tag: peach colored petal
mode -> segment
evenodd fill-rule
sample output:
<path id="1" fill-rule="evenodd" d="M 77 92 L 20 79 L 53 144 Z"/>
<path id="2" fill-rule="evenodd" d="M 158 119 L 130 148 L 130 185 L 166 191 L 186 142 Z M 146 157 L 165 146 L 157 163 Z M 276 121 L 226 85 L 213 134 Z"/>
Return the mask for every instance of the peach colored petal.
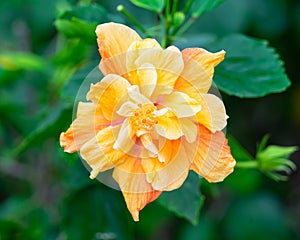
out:
<path id="1" fill-rule="evenodd" d="M 100 54 L 103 59 L 114 57 L 121 54 L 126 52 L 132 43 L 141 39 L 139 35 L 132 29 L 122 24 L 114 23 L 106 23 L 98 25 L 96 29 L 97 39 Z"/>
<path id="2" fill-rule="evenodd" d="M 110 126 L 99 131 L 97 135 L 89 141 L 82 146 L 80 150 L 80 154 L 82 157 L 88 164 L 92 169 L 91 173 L 90 178 L 95 178 L 99 173 L 109 169 L 113 167 L 126 159 L 124 159 L 125 153 L 121 151 L 113 149 L 113 146 L 115 142 L 115 135 L 119 130 L 121 126 L 112 127 Z"/>
<path id="3" fill-rule="evenodd" d="M 129 91 L 127 90 L 130 86 L 130 83 L 125 79 L 117 75 L 113 74 L 108 74 L 110 75 L 105 76 L 102 80 L 94 85 L 92 83 L 90 90 L 87 95 L 87 100 L 91 100 L 96 104 L 100 106 L 102 111 L 104 115 L 108 120 L 112 121 L 116 106 L 126 100 L 125 97 Z"/>
<path id="4" fill-rule="evenodd" d="M 111 74 L 117 74 L 126 78 L 127 74 L 126 63 L 126 53 L 131 44 L 136 41 L 141 40 L 140 36 L 132 29 L 122 24 L 114 23 L 107 23 L 98 25 L 96 29 L 97 39 L 100 54 L 102 58 L 99 67 L 104 75 Z"/>
<path id="5" fill-rule="evenodd" d="M 150 39 L 149 38 L 140 40 L 134 42 L 130 45 L 126 54 L 126 65 L 129 72 L 135 71 L 139 66 L 136 65 L 136 60 L 139 56 L 141 53 L 145 52 L 150 51 L 153 49 L 161 49 L 161 47 L 159 43 L 154 39 Z M 137 83 L 132 83 L 135 84 Z"/>
<path id="6" fill-rule="evenodd" d="M 157 73 L 155 68 L 152 64 L 148 63 L 145 63 L 137 70 L 138 84 L 140 87 L 140 92 L 145 96 L 148 98 L 150 98 L 152 94 L 155 89 L 157 82 Z"/>
<path id="7" fill-rule="evenodd" d="M 221 130 L 226 126 L 228 117 L 226 113 L 225 107 L 222 101 L 217 96 L 210 94 L 201 94 L 199 99 L 201 99 L 199 101 L 202 107 L 202 110 L 197 113 L 196 117 L 198 122 L 203 125 L 211 131 L 213 132 Z"/>
<path id="8" fill-rule="evenodd" d="M 147 204 L 155 200 L 161 193 L 161 191 L 157 191 L 153 189 L 151 185 L 146 180 L 146 176 L 141 166 L 141 159 L 128 156 L 126 161 L 115 168 L 113 172 L 113 177 L 118 183 L 125 199 L 128 208 L 134 220 L 137 221 L 139 220 L 139 211 L 143 209 Z"/>
<path id="9" fill-rule="evenodd" d="M 141 141 L 144 147 L 154 154 L 157 154 L 158 152 L 157 148 L 153 142 L 152 139 L 151 135 L 148 132 L 147 134 L 143 134 L 140 138 Z"/>
<path id="10" fill-rule="evenodd" d="M 183 92 L 187 94 L 196 99 L 198 94 L 203 93 L 207 93 L 211 86 L 214 71 L 214 67 L 216 66 L 224 59 L 225 51 L 221 51 L 216 53 L 211 53 L 201 48 L 187 48 L 182 51 L 184 62 L 184 68 L 181 75 L 177 80 L 174 88 L 178 91 Z"/>
<path id="11" fill-rule="evenodd" d="M 168 113 L 164 115 L 157 118 L 158 119 L 158 123 L 154 125 L 154 128 L 159 135 L 166 138 L 170 140 L 174 140 L 180 138 L 183 134 L 180 122 L 178 118 L 171 113 L 170 115 L 168 111 Z"/>
<path id="12" fill-rule="evenodd" d="M 142 166 L 144 170 L 147 175 L 147 181 L 152 184 L 153 188 L 160 191 L 170 191 L 178 188 L 182 185 L 188 174 L 189 169 L 191 164 L 191 161 L 187 155 L 183 146 L 181 146 L 181 141 L 179 140 L 173 141 L 167 140 L 166 146 L 170 149 L 167 150 L 169 151 L 167 155 L 171 155 L 171 157 L 167 156 L 166 157 L 164 162 L 159 161 L 157 158 L 142 159 Z"/>
<path id="13" fill-rule="evenodd" d="M 186 94 L 181 92 L 172 92 L 171 94 L 165 95 L 162 99 L 162 104 L 170 110 L 175 113 L 175 115 L 179 118 L 195 116 L 201 110 L 201 106 L 198 101 L 190 97 Z"/>
<path id="14" fill-rule="evenodd" d="M 187 142 L 192 143 L 196 140 L 198 133 L 198 124 L 196 124 L 193 118 L 182 118 L 178 120 L 180 120 L 180 125 L 181 123 L 183 133 L 187 141 Z"/>
<path id="15" fill-rule="evenodd" d="M 143 193 L 129 193 L 123 192 L 123 194 L 127 207 L 131 214 L 134 220 L 135 221 L 139 221 L 139 213 L 145 206 L 158 198 L 162 192 L 160 191 L 152 190 L 154 191 Z"/>
<path id="16" fill-rule="evenodd" d="M 159 88 L 160 94 L 167 93 L 171 92 L 177 79 L 181 73 L 183 69 L 184 65 L 181 52 L 176 48 L 174 47 L 170 49 L 165 49 L 165 50 L 157 48 L 150 49 L 140 50 L 140 53 L 138 57 L 134 62 L 135 66 L 127 70 L 134 71 L 144 64 L 151 64 L 155 67 L 157 74 L 157 85 L 162 87 Z"/>
<path id="17" fill-rule="evenodd" d="M 201 176 L 203 176 L 207 181 L 212 182 L 218 182 L 222 181 L 234 170 L 235 162 L 230 152 L 230 149 L 228 145 L 228 142 L 223 132 L 219 131 L 212 133 L 207 129 L 199 124 L 200 131 L 199 144 L 196 156 L 191 167 L 191 169 Z"/>
<path id="18" fill-rule="evenodd" d="M 78 102 L 77 116 L 69 128 L 66 132 L 61 133 L 60 138 L 60 143 L 63 148 L 65 152 L 72 153 L 78 151 L 82 145 L 92 138 L 96 135 L 98 131 L 108 126 L 111 123 L 105 119 L 101 111 L 101 109 L 97 108 L 95 104 L 92 103 Z"/>
<path id="19" fill-rule="evenodd" d="M 125 153 L 126 153 L 130 152 L 136 141 L 135 131 L 132 128 L 131 124 L 129 124 L 129 120 L 127 117 L 122 124 L 121 127 L 119 131 L 115 133 L 115 142 L 113 146 L 113 148 L 124 152 Z"/>

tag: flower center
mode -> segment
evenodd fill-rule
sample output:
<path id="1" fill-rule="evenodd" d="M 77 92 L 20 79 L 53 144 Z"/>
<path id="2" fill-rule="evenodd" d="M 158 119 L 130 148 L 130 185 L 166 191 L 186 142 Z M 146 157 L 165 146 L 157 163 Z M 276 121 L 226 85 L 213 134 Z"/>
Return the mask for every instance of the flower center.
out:
<path id="1" fill-rule="evenodd" d="M 156 108 L 154 105 L 150 104 L 138 104 L 139 109 L 138 107 L 137 111 L 136 109 L 133 115 L 130 119 L 133 125 L 137 132 L 137 135 L 138 137 L 145 133 L 150 131 L 154 125 L 158 123 L 157 116 L 155 113 L 157 109 Z"/>

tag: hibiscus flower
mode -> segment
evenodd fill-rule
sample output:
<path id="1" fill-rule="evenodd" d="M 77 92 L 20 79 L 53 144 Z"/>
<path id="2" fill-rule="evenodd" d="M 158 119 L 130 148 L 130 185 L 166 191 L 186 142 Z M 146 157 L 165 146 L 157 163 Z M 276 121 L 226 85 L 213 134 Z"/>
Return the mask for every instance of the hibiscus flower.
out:
<path id="1" fill-rule="evenodd" d="M 96 178 L 98 174 L 113 168 L 112 176 L 118 184 L 124 196 L 127 206 L 135 221 L 139 221 L 139 211 L 149 203 L 158 198 L 162 191 L 169 191 L 179 188 L 188 176 L 189 170 L 192 170 L 210 182 L 219 182 L 232 172 L 235 164 L 222 129 L 226 126 L 227 117 L 223 103 L 219 98 L 207 92 L 211 88 L 214 69 L 224 58 L 225 52 L 212 53 L 200 48 L 188 48 L 181 51 L 174 46 L 163 49 L 155 39 L 143 39 L 133 30 L 125 25 L 114 23 L 106 23 L 98 26 L 96 32 L 101 60 L 99 67 L 104 76 L 97 84 L 92 84 L 87 96 L 88 102 L 79 102 L 76 118 L 67 131 L 62 133 L 60 137 L 60 142 L 66 152 L 72 153 L 79 150 L 81 156 L 91 168 L 90 178 Z"/>

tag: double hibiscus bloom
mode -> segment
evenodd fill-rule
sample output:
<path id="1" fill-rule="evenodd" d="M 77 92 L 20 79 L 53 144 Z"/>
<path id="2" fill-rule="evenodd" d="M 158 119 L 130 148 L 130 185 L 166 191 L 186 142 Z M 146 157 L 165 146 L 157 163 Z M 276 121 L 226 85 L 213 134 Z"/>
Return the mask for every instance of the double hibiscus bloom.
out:
<path id="1" fill-rule="evenodd" d="M 208 93 L 211 86 L 214 69 L 224 58 L 225 52 L 212 53 L 200 48 L 188 48 L 181 51 L 173 45 L 163 50 L 155 39 L 143 39 L 133 30 L 121 24 L 111 23 L 98 25 L 96 30 L 99 52 L 102 58 L 99 67 L 104 75 L 103 79 L 91 87 L 87 95 L 88 102 L 79 102 L 76 118 L 67 131 L 61 134 L 60 142 L 66 152 L 70 153 L 79 151 L 81 156 L 91 168 L 90 178 L 96 178 L 98 174 L 113 168 L 112 176 L 118 184 L 124 196 L 127 206 L 135 221 L 139 221 L 139 211 L 145 207 L 148 203 L 158 198 L 162 191 L 169 191 L 179 188 L 188 176 L 189 170 L 192 170 L 210 182 L 220 182 L 233 171 L 235 163 L 222 130 L 226 125 L 227 116 L 222 101 L 214 95 Z"/>

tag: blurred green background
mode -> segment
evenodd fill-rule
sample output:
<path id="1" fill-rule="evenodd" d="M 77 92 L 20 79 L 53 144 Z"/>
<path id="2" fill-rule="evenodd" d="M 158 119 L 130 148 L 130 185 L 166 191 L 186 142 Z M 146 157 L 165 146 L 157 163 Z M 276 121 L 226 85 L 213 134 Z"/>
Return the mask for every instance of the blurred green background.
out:
<path id="1" fill-rule="evenodd" d="M 0 240 L 13 239 L 55 239 L 59 240 L 120 239 L 201 239 L 205 240 L 222 239 L 262 240 L 269 239 L 300 239 L 300 175 L 298 170 L 292 174 L 289 181 L 279 183 L 269 179 L 256 170 L 237 170 L 221 184 L 209 184 L 203 180 L 200 187 L 205 199 L 198 216 L 198 223 L 194 225 L 165 208 L 159 201 L 150 204 L 141 213 L 140 222 L 134 223 L 125 205 L 121 193 L 88 178 L 89 174 L 79 159 L 77 154 L 70 155 L 64 153 L 58 142 L 60 132 L 66 130 L 72 120 L 73 103 L 81 82 L 88 72 L 96 66 L 99 60 L 95 36 L 93 32 L 98 22 L 117 21 L 131 25 L 116 10 L 116 6 L 121 3 L 146 27 L 155 25 L 155 17 L 153 13 L 138 8 L 126 1 L 108 0 L 91 1 L 59 0 L 48 1 L 36 0 L 1 0 L 0 5 L 0 143 Z M 206 14 L 194 24 L 190 30 L 177 41 L 179 47 L 206 46 L 215 37 L 237 32 L 260 38 L 267 39 L 272 47 L 276 48 L 285 64 L 287 73 L 293 83 L 286 92 L 255 99 L 242 99 L 222 94 L 230 118 L 228 123 L 227 132 L 234 136 L 250 153 L 254 154 L 257 144 L 264 134 L 269 133 L 271 137 L 270 143 L 284 145 L 299 145 L 300 141 L 300 2 L 296 0 L 227 0 L 215 10 Z M 291 158 L 299 168 L 300 153 L 296 152 Z M 64 21 L 75 23 L 67 26 Z"/>

